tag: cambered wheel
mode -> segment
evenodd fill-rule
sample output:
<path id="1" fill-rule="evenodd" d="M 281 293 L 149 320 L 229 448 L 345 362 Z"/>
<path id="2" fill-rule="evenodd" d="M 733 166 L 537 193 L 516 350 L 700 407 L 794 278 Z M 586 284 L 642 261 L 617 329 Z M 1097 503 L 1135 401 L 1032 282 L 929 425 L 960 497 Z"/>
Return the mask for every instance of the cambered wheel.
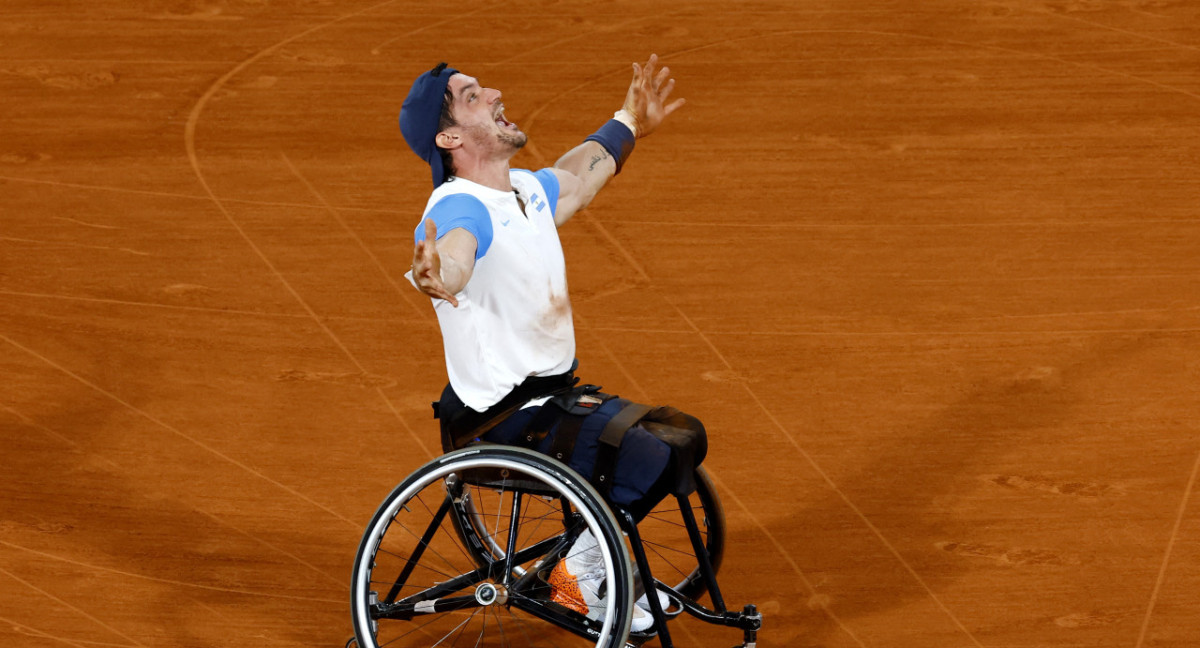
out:
<path id="1" fill-rule="evenodd" d="M 418 469 L 388 495 L 367 527 L 356 558 L 352 578 L 351 606 L 356 639 L 360 648 L 410 648 L 420 646 L 535 646 L 618 648 L 625 645 L 633 602 L 630 563 L 627 547 L 611 512 L 591 486 L 566 466 L 543 455 L 511 446 L 471 447 L 445 455 Z M 602 589 L 606 598 L 587 617 L 551 601 L 545 577 L 584 529 L 599 540 L 604 566 Z"/>

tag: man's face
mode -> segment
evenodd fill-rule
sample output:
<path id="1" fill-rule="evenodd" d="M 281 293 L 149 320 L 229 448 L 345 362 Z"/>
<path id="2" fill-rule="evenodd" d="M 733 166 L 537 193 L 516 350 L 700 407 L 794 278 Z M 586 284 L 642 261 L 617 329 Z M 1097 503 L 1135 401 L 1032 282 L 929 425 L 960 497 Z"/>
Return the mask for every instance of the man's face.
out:
<path id="1" fill-rule="evenodd" d="M 458 125 L 452 128 L 461 128 L 465 146 L 473 148 L 483 154 L 494 153 L 509 157 L 526 144 L 527 136 L 515 124 L 506 120 L 500 90 L 482 87 L 476 78 L 458 73 L 451 77 L 448 86 L 453 96 L 452 113 Z"/>

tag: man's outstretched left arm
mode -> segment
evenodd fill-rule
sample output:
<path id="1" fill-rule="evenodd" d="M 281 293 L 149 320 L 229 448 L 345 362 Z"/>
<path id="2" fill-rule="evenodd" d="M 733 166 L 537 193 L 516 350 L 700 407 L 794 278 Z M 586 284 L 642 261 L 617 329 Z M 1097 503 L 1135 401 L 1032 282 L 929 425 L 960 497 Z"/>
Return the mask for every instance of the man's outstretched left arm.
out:
<path id="1" fill-rule="evenodd" d="M 654 132 L 666 117 L 685 103 L 682 98 L 666 104 L 674 85 L 674 79 L 669 78 L 669 67 L 657 68 L 657 56 L 652 54 L 645 67 L 633 63 L 633 77 L 622 108 L 612 119 L 578 146 L 570 150 L 555 163 L 553 170 L 560 183 L 559 199 L 555 217 L 556 225 L 560 226 L 579 210 L 587 206 L 602 187 L 617 173 L 632 150 L 636 139 L 643 138 Z"/>

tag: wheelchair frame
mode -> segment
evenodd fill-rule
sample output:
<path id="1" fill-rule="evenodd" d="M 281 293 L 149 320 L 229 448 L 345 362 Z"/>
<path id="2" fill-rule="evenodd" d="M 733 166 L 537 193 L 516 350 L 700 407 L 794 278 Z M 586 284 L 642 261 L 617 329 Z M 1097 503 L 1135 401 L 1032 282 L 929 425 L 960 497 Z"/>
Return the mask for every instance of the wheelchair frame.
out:
<path id="1" fill-rule="evenodd" d="M 515 447 L 480 444 L 449 453 L 419 468 L 388 495 L 368 526 L 358 550 L 352 577 L 351 605 L 355 637 L 348 642 L 366 648 L 419 645 L 402 639 L 424 633 L 434 646 L 460 640 L 468 625 L 482 625 L 478 642 L 482 641 L 491 617 L 505 645 L 504 613 L 531 644 L 528 620 L 542 620 L 599 648 L 637 646 L 656 637 L 664 648 L 675 648 L 668 626 L 668 620 L 683 612 L 705 622 L 743 630 L 742 648 L 753 648 L 763 619 L 752 604 L 735 613 L 727 608 L 716 578 L 723 545 L 724 521 L 715 491 L 701 468 L 697 473 L 705 530 L 701 528 L 689 496 L 675 496 L 691 550 L 683 569 L 671 564 L 685 579 L 674 587 L 655 577 L 642 533 L 629 510 L 605 503 L 588 482 L 565 465 L 546 455 Z M 545 576 L 585 529 L 594 533 L 603 557 L 606 607 L 599 607 L 595 619 L 551 602 Z M 664 609 L 657 595 L 646 596 L 654 626 L 643 634 L 629 632 L 637 584 L 666 596 L 672 609 Z M 660 559 L 685 550 L 660 550 L 655 542 L 650 546 Z M 381 622 L 403 634 L 379 636 Z M 713 608 L 696 601 L 707 590 Z M 496 523 L 483 509 L 491 503 Z"/>

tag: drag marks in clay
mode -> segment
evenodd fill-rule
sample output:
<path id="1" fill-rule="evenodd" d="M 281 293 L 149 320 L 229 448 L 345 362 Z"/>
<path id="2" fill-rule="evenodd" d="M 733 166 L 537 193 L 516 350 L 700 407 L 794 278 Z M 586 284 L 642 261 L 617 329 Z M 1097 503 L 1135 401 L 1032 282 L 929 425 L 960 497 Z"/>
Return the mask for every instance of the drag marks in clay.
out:
<path id="1" fill-rule="evenodd" d="M 1124 494 L 1118 487 L 1105 483 L 1081 481 L 1063 481 L 1040 475 L 983 475 L 983 479 L 992 484 L 1013 490 L 1038 492 L 1082 498 L 1097 498 L 1117 496 Z"/>
<path id="2" fill-rule="evenodd" d="M 1065 615 L 1054 619 L 1054 623 L 1060 627 L 1073 629 L 1078 628 L 1091 628 L 1111 625 L 1119 622 L 1131 616 L 1129 613 L 1115 612 L 1092 611 Z"/>
<path id="3" fill-rule="evenodd" d="M 1046 565 L 1056 566 L 1065 565 L 1080 565 L 1080 559 L 1070 556 L 1064 556 L 1049 550 L 1008 547 L 987 544 L 956 542 L 942 542 L 935 545 L 941 550 L 956 556 L 972 559 L 980 558 L 1001 564 L 1018 566 L 1029 565 L 1037 566 Z"/>
<path id="4" fill-rule="evenodd" d="M 24 532 L 33 531 L 41 534 L 54 535 L 59 535 L 68 533 L 74 530 L 74 526 L 68 524 L 52 522 L 28 523 L 22 523 L 14 521 L 2 521 L 0 524 L 0 534 L 6 534 L 14 532 Z"/>
<path id="5" fill-rule="evenodd" d="M 111 70 L 96 70 L 83 72 L 54 70 L 45 65 L 35 65 L 16 68 L 0 69 L 0 74 L 21 77 L 34 80 L 48 87 L 66 90 L 88 90 L 115 85 L 119 80 L 120 76 Z"/>

